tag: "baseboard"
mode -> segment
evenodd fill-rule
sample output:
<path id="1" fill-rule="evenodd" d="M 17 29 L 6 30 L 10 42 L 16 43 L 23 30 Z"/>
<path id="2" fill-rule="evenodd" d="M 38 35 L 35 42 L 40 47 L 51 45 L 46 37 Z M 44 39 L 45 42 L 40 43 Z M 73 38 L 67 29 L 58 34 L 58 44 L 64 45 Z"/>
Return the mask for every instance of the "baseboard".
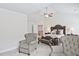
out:
<path id="1" fill-rule="evenodd" d="M 13 47 L 11 48 L 0 51 L 0 54 L 5 52 L 10 51 L 16 49 L 17 49 L 17 47 Z"/>

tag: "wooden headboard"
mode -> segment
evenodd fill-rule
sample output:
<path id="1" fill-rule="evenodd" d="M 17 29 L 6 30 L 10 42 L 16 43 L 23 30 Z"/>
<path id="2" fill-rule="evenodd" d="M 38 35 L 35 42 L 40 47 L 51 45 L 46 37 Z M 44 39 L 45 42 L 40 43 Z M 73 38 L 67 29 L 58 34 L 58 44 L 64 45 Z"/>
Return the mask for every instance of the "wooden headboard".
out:
<path id="1" fill-rule="evenodd" d="M 56 25 L 55 26 L 50 28 L 51 31 L 55 30 L 59 31 L 61 28 L 63 30 L 63 34 L 66 34 L 66 27 L 58 24 Z"/>

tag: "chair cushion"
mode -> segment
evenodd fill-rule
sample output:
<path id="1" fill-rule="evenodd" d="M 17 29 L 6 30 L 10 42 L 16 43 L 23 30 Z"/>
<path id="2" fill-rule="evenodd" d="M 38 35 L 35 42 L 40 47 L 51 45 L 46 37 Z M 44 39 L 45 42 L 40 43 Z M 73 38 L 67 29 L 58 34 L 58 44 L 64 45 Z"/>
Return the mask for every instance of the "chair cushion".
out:
<path id="1" fill-rule="evenodd" d="M 31 41 L 31 44 L 33 44 L 37 43 L 37 41 Z"/>

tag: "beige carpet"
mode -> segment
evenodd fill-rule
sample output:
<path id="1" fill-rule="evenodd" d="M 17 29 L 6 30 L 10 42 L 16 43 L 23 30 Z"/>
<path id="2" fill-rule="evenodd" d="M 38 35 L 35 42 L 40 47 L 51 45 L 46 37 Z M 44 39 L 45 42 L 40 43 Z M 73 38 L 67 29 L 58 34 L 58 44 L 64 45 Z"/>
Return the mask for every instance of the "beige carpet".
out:
<path id="1" fill-rule="evenodd" d="M 33 51 L 31 54 L 31 56 L 49 56 L 49 54 L 51 51 L 50 47 L 48 45 L 41 43 L 40 43 L 37 48 L 37 50 Z M 27 54 L 19 53 L 18 54 L 18 49 L 13 50 L 9 51 L 8 51 L 4 53 L 1 53 L 0 56 L 27 56 Z M 62 47 L 60 46 L 52 46 L 53 50 L 53 53 L 50 55 L 55 56 L 64 56 L 64 54 L 62 52 Z"/>

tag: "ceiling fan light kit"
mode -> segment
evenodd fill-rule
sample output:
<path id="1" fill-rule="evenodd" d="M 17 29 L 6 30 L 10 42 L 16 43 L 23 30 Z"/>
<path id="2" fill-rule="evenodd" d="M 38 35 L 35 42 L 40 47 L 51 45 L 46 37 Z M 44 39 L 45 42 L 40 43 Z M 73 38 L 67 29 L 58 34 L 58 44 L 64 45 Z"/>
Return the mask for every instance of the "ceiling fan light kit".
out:
<path id="1" fill-rule="evenodd" d="M 53 12 L 49 12 L 48 8 L 46 6 L 45 10 L 46 9 L 44 13 L 44 16 L 47 17 L 53 17 L 54 12 L 53 14 Z"/>

